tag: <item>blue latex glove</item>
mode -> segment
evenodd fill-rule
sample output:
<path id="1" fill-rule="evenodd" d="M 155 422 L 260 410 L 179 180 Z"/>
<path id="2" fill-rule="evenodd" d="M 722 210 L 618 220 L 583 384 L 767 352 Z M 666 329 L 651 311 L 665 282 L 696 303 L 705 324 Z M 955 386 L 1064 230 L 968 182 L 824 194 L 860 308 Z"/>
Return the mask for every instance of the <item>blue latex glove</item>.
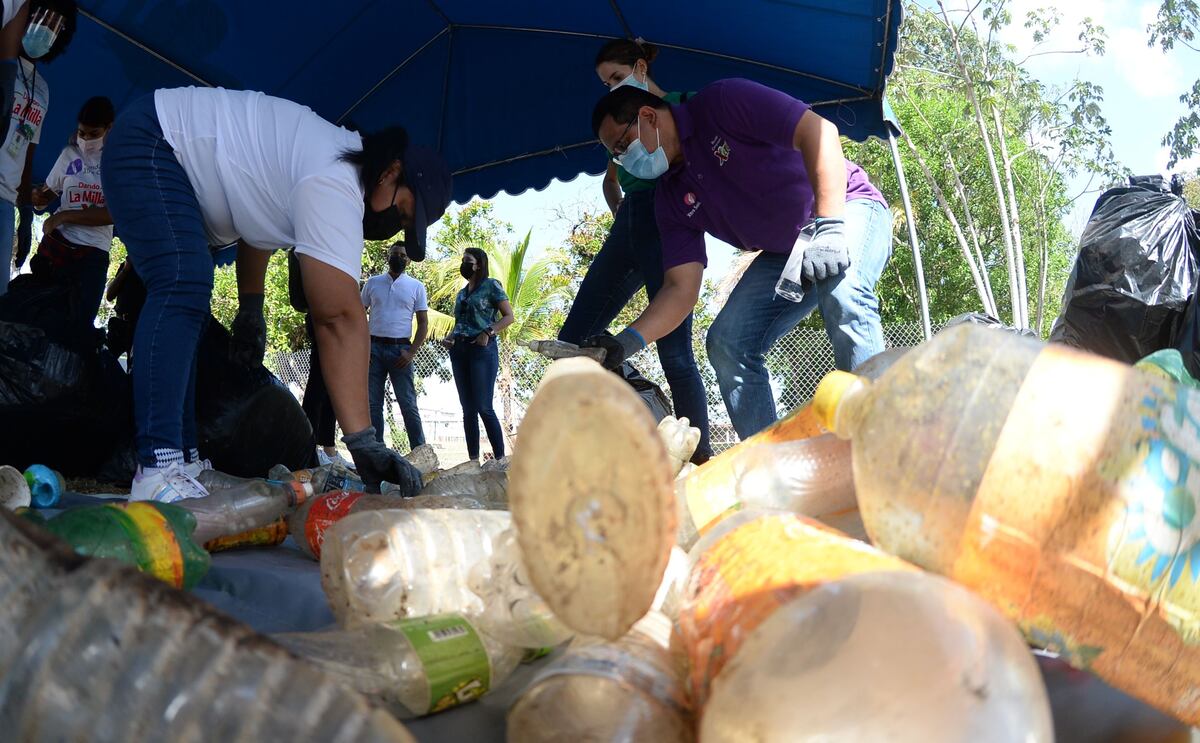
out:
<path id="1" fill-rule="evenodd" d="M 581 344 L 581 348 L 593 347 L 605 349 L 605 354 L 602 364 L 607 370 L 613 370 L 619 367 L 626 359 L 644 348 L 647 344 L 639 332 L 631 328 L 627 328 L 614 336 L 606 332 L 589 337 Z"/>
<path id="2" fill-rule="evenodd" d="M 802 277 L 807 282 L 817 282 L 842 274 L 850 265 L 843 220 L 839 218 L 819 218 L 814 219 L 804 230 L 811 230 L 812 238 L 805 250 L 802 263 Z"/>

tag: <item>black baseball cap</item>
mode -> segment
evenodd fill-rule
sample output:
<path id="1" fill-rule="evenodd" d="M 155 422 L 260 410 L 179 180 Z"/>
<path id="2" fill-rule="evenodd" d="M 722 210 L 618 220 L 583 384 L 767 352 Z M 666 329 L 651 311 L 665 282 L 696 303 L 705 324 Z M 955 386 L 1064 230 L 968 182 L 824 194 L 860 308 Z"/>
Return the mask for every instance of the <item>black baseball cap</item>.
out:
<path id="1" fill-rule="evenodd" d="M 412 260 L 424 260 L 426 245 L 426 234 L 428 225 L 437 221 L 444 213 L 452 198 L 452 174 L 445 160 L 435 150 L 419 145 L 410 145 L 405 152 L 403 160 L 405 184 L 412 190 L 415 200 L 413 229 L 405 231 L 405 249 Z"/>

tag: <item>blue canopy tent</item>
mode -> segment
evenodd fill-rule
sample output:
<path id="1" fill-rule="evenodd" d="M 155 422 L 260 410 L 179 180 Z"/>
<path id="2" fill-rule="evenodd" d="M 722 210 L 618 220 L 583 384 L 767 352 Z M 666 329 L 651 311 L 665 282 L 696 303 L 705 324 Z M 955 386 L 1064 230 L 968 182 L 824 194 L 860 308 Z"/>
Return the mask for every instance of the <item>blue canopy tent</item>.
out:
<path id="1" fill-rule="evenodd" d="M 901 14 L 900 0 L 767 0 L 668 2 L 604 0 L 482 2 L 478 0 L 344 0 L 338 3 L 298 3 L 279 0 L 80 0 L 80 26 L 68 53 L 42 70 L 51 86 L 51 107 L 35 163 L 35 177 L 47 172 L 73 126 L 73 112 L 90 95 L 108 95 L 118 107 L 161 86 L 210 85 L 258 90 L 304 103 L 329 120 L 367 130 L 393 124 L 405 125 L 413 139 L 439 148 L 455 172 L 455 200 L 543 188 L 553 179 L 569 180 L 582 173 L 601 173 L 606 165 L 604 151 L 591 135 L 589 113 L 603 91 L 592 70 L 593 55 L 605 38 L 642 37 L 663 49 L 654 76 L 677 89 L 694 89 L 725 77 L 748 77 L 808 101 L 852 139 L 891 138 L 882 94 L 892 66 Z"/>

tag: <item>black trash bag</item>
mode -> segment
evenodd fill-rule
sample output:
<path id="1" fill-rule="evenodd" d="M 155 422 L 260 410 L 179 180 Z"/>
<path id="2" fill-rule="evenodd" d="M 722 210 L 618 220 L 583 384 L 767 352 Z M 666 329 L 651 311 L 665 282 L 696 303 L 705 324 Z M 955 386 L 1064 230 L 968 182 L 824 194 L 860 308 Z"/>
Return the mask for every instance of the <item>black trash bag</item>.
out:
<path id="1" fill-rule="evenodd" d="M 261 364 L 247 368 L 229 359 L 230 333 L 218 322 L 211 317 L 200 339 L 197 354 L 196 416 L 200 452 L 219 471 L 242 477 L 265 477 L 272 466 L 282 464 L 293 470 L 303 468 L 311 463 L 315 450 L 315 442 L 311 426 L 300 404 L 286 387 Z"/>
<path id="2" fill-rule="evenodd" d="M 983 313 L 973 312 L 962 314 L 951 319 L 943 328 L 941 332 L 959 325 L 970 324 L 986 326 L 1008 331 L 1024 337 L 1038 338 L 1037 334 L 1031 330 L 1027 329 L 1022 330 L 1006 325 L 998 319 Z"/>
<path id="3" fill-rule="evenodd" d="M 1080 348 L 1131 364 L 1160 349 L 1173 347 L 1184 325 L 1184 317 L 1197 286 L 1200 237 L 1190 210 L 1183 198 L 1172 193 L 1161 177 L 1130 178 L 1130 186 L 1108 190 L 1098 199 L 1081 239 L 1080 251 L 1066 289 L 1062 311 L 1053 328 L 1049 340 Z"/>
<path id="4" fill-rule="evenodd" d="M 1174 346 L 1181 354 L 1186 368 L 1193 377 L 1200 378 L 1200 292 L 1194 292 L 1183 321 L 1183 326 L 1176 338 Z M 1192 210 L 1193 225 L 1200 234 L 1200 211 Z"/>
<path id="5" fill-rule="evenodd" d="M 625 362 L 613 371 L 627 382 L 638 394 L 647 406 L 657 423 L 665 417 L 674 413 L 669 398 L 659 386 L 646 378 L 634 367 L 629 362 Z"/>
<path id="6" fill-rule="evenodd" d="M 44 464 L 69 476 L 91 476 L 133 439 L 132 392 L 129 379 L 111 353 L 99 346 L 94 336 L 92 347 L 67 345 L 54 338 L 48 330 L 28 324 L 0 321 L 0 430 L 0 462 L 22 468 L 34 463 Z M 54 325 L 56 316 L 46 315 L 47 324 Z"/>
<path id="7" fill-rule="evenodd" d="M 22 274 L 12 280 L 6 294 L 0 297 L 0 320 L 8 322 L 26 324 L 43 330 L 56 342 L 84 349 L 94 349 L 104 334 L 89 322 L 80 322 L 80 309 L 81 302 L 78 284 L 69 280 L 60 280 L 32 274 Z"/>

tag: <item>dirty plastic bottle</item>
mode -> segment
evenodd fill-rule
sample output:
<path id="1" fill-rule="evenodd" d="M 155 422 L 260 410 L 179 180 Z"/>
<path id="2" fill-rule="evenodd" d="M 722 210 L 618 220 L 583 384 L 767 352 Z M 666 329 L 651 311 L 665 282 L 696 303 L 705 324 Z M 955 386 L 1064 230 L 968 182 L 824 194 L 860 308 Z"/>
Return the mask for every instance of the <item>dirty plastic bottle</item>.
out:
<path id="1" fill-rule="evenodd" d="M 286 517 L 282 516 L 266 526 L 248 530 L 235 534 L 215 538 L 203 543 L 204 549 L 210 553 L 239 549 L 259 547 L 271 547 L 280 545 L 285 541 L 288 535 L 288 529 Z"/>
<path id="2" fill-rule="evenodd" d="M 344 628 L 448 612 L 477 615 L 484 604 L 468 587 L 468 571 L 491 554 L 493 541 L 512 521 L 506 512 L 443 509 L 429 510 L 388 509 L 356 513 L 335 524 L 325 535 L 321 556 L 322 585 L 335 617 Z"/>
<path id="3" fill-rule="evenodd" d="M 192 537 L 196 527 L 195 516 L 179 505 L 146 501 L 73 507 L 41 522 L 41 527 L 61 538 L 82 555 L 116 559 L 129 564 L 177 588 L 190 589 L 208 572 L 211 557 Z"/>
<path id="4" fill-rule="evenodd" d="M 565 359 L 554 362 L 545 374 L 524 417 L 509 473 L 508 497 L 530 581 L 555 615 L 575 632 L 619 640 L 648 610 L 662 581 L 674 541 L 676 516 L 671 461 L 653 418 L 640 397 L 623 380 L 587 359 Z"/>
<path id="5" fill-rule="evenodd" d="M 241 482 L 233 482 L 234 477 L 206 469 L 196 479 L 210 491 L 208 496 L 186 500 L 178 504 L 195 515 L 197 525 L 193 539 L 202 544 L 223 537 L 228 537 L 268 526 L 306 501 L 312 494 L 312 484 L 297 481 L 281 482 L 256 479 L 235 478 Z"/>
<path id="6" fill-rule="evenodd" d="M 966 743 L 1051 743 L 1054 738 L 1048 699 L 1038 667 L 1016 628 L 990 606 L 966 590 L 939 577 L 917 572 L 860 574 L 822 585 L 782 606 L 747 636 L 740 649 L 716 679 L 701 718 L 700 739 L 719 743 L 745 740 L 748 729 L 763 743 L 837 740 Z"/>
<path id="7" fill-rule="evenodd" d="M 354 512 L 404 507 L 402 498 L 396 495 L 376 494 L 367 494 L 360 491 L 350 491 L 334 490 L 317 495 L 307 500 L 287 516 L 289 532 L 302 553 L 315 560 L 321 560 L 323 546 L 328 528 Z"/>
<path id="8" fill-rule="evenodd" d="M 390 507 L 409 509 L 444 508 L 454 509 L 481 510 L 487 508 L 484 504 L 473 497 L 461 495 L 420 495 L 409 497 L 403 497 L 399 494 L 404 491 L 401 487 L 385 481 L 381 483 L 382 495 L 396 497 L 396 504 Z"/>
<path id="9" fill-rule="evenodd" d="M 521 345 L 552 360 L 576 357 L 585 357 L 602 363 L 606 353 L 604 349 L 591 347 L 584 348 L 572 343 L 556 340 L 549 340 L 542 339 L 518 342 Z"/>
<path id="10" fill-rule="evenodd" d="M 475 499 L 484 504 L 486 508 L 498 510 L 508 510 L 508 473 L 501 471 L 481 471 L 475 474 L 443 475 L 433 479 L 420 490 L 419 496 L 463 496 Z"/>
<path id="11" fill-rule="evenodd" d="M 416 467 L 420 474 L 424 477 L 437 471 L 439 466 L 439 460 L 435 449 L 429 444 L 420 444 L 403 457 Z"/>
<path id="12" fill-rule="evenodd" d="M 471 620 L 458 614 L 441 615 L 404 619 L 348 630 L 280 634 L 272 637 L 279 643 L 315 663 L 325 671 L 370 698 L 379 700 L 396 716 L 403 719 L 439 712 L 474 700 L 503 683 L 521 661 L 524 651 L 502 645 L 479 630 Z"/>
<path id="13" fill-rule="evenodd" d="M 507 528 L 493 540 L 491 556 L 474 564 L 468 574 L 469 588 L 484 602 L 476 622 L 484 632 L 509 646 L 530 649 L 555 647 L 571 637 L 571 631 L 560 622 L 530 584 L 513 528 Z"/>
<path id="14" fill-rule="evenodd" d="M 658 424 L 658 431 L 663 440 L 672 463 L 672 477 L 677 476 L 685 465 L 689 462 L 697 447 L 701 436 L 700 429 L 691 426 L 687 417 L 677 418 L 667 415 Z"/>
<path id="15" fill-rule="evenodd" d="M 65 482 L 61 474 L 50 468 L 39 464 L 35 464 L 28 467 L 25 471 L 24 476 L 30 489 L 32 505 L 37 508 L 52 508 L 56 506 L 65 491 Z"/>
<path id="16" fill-rule="evenodd" d="M 657 743 L 689 743 L 694 740 L 691 715 L 682 683 L 683 670 L 678 658 L 669 654 L 670 620 L 654 611 L 639 621 L 625 637 L 613 642 L 602 642 L 592 638 L 578 638 L 565 653 L 541 670 L 509 711 L 507 722 L 507 739 L 524 743 L 550 743 L 560 741 L 653 741 Z"/>
<path id="17" fill-rule="evenodd" d="M 365 492 L 365 485 L 356 473 L 341 465 L 334 463 L 315 468 L 299 470 L 292 472 L 282 465 L 277 465 L 268 472 L 270 479 L 283 482 L 294 480 L 311 484 L 314 494 L 339 491 Z"/>
<path id="18" fill-rule="evenodd" d="M 31 504 L 31 495 L 29 486 L 23 474 L 15 468 L 8 465 L 0 465 L 0 506 L 13 511 L 19 508 L 28 508 Z"/>
<path id="19" fill-rule="evenodd" d="M 862 518 L 873 541 L 886 550 L 968 586 L 1013 618 L 1033 644 L 1053 649 L 1076 667 L 1091 670 L 1109 683 L 1195 726 L 1200 719 L 1200 598 L 1200 485 L 1200 392 L 1151 373 L 1093 355 L 978 326 L 958 326 L 909 351 L 875 382 L 834 372 L 819 385 L 814 404 L 829 428 L 852 441 L 854 476 Z"/>
<path id="20" fill-rule="evenodd" d="M 350 741 L 365 743 L 415 743 L 402 724 L 335 679 L 191 595 L 149 579 L 115 560 L 96 560 L 80 556 L 44 530 L 0 509 L 0 634 L 0 719 L 5 720 L 3 738 L 16 741 Z"/>

